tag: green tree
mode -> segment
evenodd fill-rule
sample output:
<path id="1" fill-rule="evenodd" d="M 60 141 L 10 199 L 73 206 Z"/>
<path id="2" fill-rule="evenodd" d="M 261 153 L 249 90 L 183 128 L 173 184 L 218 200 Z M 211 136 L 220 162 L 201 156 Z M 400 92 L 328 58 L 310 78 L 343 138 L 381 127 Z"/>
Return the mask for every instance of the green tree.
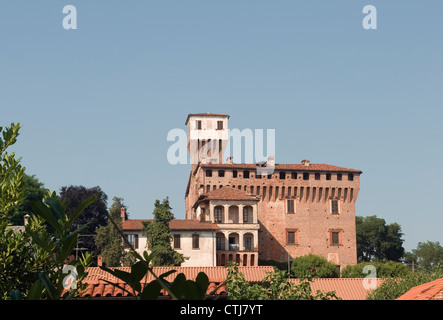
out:
<path id="1" fill-rule="evenodd" d="M 304 278 L 308 277 L 313 278 L 333 278 L 339 276 L 337 268 L 334 264 L 330 262 L 325 258 L 321 256 L 310 254 L 298 257 L 292 260 L 291 269 L 293 275 L 297 278 Z"/>
<path id="2" fill-rule="evenodd" d="M 228 267 L 228 275 L 225 283 L 229 299 L 232 300 L 322 300 L 339 299 L 335 294 L 335 292 L 322 292 L 318 289 L 316 293 L 313 293 L 311 288 L 310 279 L 303 279 L 298 284 L 288 281 L 287 273 L 274 267 L 274 271 L 267 273 L 266 277 L 259 283 L 252 284 L 244 279 L 244 275 L 240 272 L 236 263 L 231 263 Z"/>
<path id="3" fill-rule="evenodd" d="M 21 158 L 17 159 L 15 157 L 15 152 L 10 153 L 6 152 L 9 147 L 16 143 L 19 134 L 20 124 L 16 124 L 12 123 L 11 126 L 6 128 L 0 127 L 0 132 L 2 135 L 0 138 L 0 217 L 8 218 L 9 213 L 21 202 L 24 200 L 24 190 L 23 186 L 24 172 L 25 168 L 20 165 Z"/>
<path id="4" fill-rule="evenodd" d="M 356 216 L 357 257 L 359 262 L 366 261 L 400 261 L 404 254 L 403 242 L 400 224 L 394 223 L 387 225 L 384 219 L 375 217 L 375 215 L 366 217 Z"/>
<path id="5" fill-rule="evenodd" d="M 93 258 L 88 252 L 79 259 L 70 260 L 70 256 L 77 241 L 79 233 L 83 231 L 85 226 L 81 226 L 74 231 L 70 231 L 76 219 L 80 217 L 86 207 L 99 199 L 100 195 L 95 195 L 81 203 L 72 213 L 69 218 L 66 213 L 66 204 L 59 199 L 54 192 L 42 201 L 36 201 L 32 202 L 33 213 L 38 217 L 31 216 L 31 219 L 43 220 L 52 226 L 54 231 L 51 235 L 45 227 L 36 232 L 29 223 L 25 227 L 25 234 L 29 235 L 33 240 L 29 242 L 30 246 L 34 244 L 43 251 L 46 257 L 45 262 L 45 268 L 38 271 L 37 278 L 30 288 L 22 288 L 16 284 L 16 289 L 11 292 L 11 299 L 19 300 L 25 297 L 30 300 L 50 299 L 51 300 L 68 299 L 79 294 L 79 292 L 85 288 L 82 282 L 85 276 L 85 270 L 90 264 Z M 36 257 L 41 256 L 37 253 Z"/>
<path id="6" fill-rule="evenodd" d="M 405 261 L 410 265 L 414 264 L 414 269 L 421 269 L 430 271 L 436 266 L 443 263 L 443 248 L 438 241 L 435 242 L 429 241 L 425 242 L 419 242 L 416 249 L 413 249 L 412 252 L 405 254 Z"/>
<path id="7" fill-rule="evenodd" d="M 10 220 L 13 225 L 23 225 L 25 215 L 32 213 L 31 201 L 40 201 L 44 198 L 48 191 L 35 175 L 28 175 L 25 173 L 23 177 L 24 196 L 24 200 L 18 204 L 16 208 L 11 211 L 10 216 Z"/>
<path id="8" fill-rule="evenodd" d="M 82 202 L 91 197 L 98 194 L 100 195 L 100 199 L 86 208 L 84 213 L 79 218 L 75 220 L 71 227 L 73 231 L 83 225 L 87 225 L 87 227 L 82 234 L 82 236 L 79 240 L 79 246 L 90 252 L 93 256 L 97 256 L 97 246 L 96 248 L 94 237 L 98 228 L 107 224 L 107 195 L 103 192 L 99 186 L 88 188 L 81 186 L 71 186 L 63 186 L 60 191 L 60 199 L 66 206 L 66 213 L 68 218 Z"/>
<path id="9" fill-rule="evenodd" d="M 368 294 L 367 300 L 394 300 L 396 299 L 414 287 L 443 277 L 443 273 L 442 271 L 430 273 L 422 270 L 415 272 L 410 272 L 401 278 L 386 278 L 380 286 L 376 289 Z"/>
<path id="10" fill-rule="evenodd" d="M 366 266 L 371 265 L 376 268 L 376 273 L 375 277 L 382 278 L 395 278 L 402 277 L 408 274 L 409 270 L 406 265 L 401 263 L 392 261 L 389 261 L 385 263 L 379 262 L 362 262 L 355 265 L 349 265 L 343 269 L 341 273 L 341 277 L 346 278 L 365 278 L 369 274 L 363 272 Z"/>
<path id="11" fill-rule="evenodd" d="M 124 247 L 122 239 L 119 233 L 111 221 L 112 220 L 108 220 L 107 224 L 98 228 L 96 232 L 95 242 L 98 250 L 98 253 L 102 255 L 104 265 L 111 267 L 120 266 L 125 255 L 124 252 Z M 113 200 L 114 201 L 109 211 L 109 214 L 118 227 L 122 228 L 121 212 L 121 208 L 125 207 L 123 203 L 124 198 L 114 197 Z"/>
<path id="12" fill-rule="evenodd" d="M 171 245 L 172 237 L 171 231 L 169 226 L 169 222 L 174 219 L 174 216 L 169 205 L 169 201 L 167 197 L 161 202 L 158 200 L 155 201 L 155 208 L 153 212 L 154 218 L 153 222 L 145 221 L 142 223 L 144 224 L 142 232 L 147 238 L 148 249 L 152 251 L 153 257 L 151 263 L 155 266 L 180 266 L 184 259 L 183 255 L 174 250 Z"/>
<path id="13" fill-rule="evenodd" d="M 18 290 L 23 293 L 24 298 L 26 298 L 28 290 L 38 278 L 38 272 L 46 272 L 50 271 L 49 262 L 51 256 L 35 243 L 28 232 L 18 231 L 8 227 L 8 222 L 4 218 L 0 225 L 0 300 L 9 299 L 10 295 L 13 290 Z M 32 217 L 28 219 L 27 228 L 42 237 L 46 231 L 43 220 Z"/>

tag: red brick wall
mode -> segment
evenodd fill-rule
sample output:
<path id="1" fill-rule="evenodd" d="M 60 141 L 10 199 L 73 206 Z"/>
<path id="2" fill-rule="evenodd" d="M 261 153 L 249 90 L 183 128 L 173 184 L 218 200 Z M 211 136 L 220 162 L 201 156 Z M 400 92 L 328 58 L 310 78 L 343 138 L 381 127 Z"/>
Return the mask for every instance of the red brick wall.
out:
<path id="1" fill-rule="evenodd" d="M 309 180 L 303 180 L 303 171 L 297 171 L 297 179 L 291 179 L 291 171 L 285 171 L 285 179 L 280 179 L 279 171 L 274 172 L 271 179 L 256 177 L 255 170 L 250 170 L 250 178 L 243 178 L 242 169 L 238 169 L 238 178 L 232 178 L 232 170 L 236 167 L 228 168 L 224 167 L 225 177 L 218 177 L 218 168 L 214 165 L 212 169 L 212 177 L 207 177 L 205 173 L 206 168 L 196 167 L 195 175 L 191 175 L 189 183 L 189 192 L 186 198 L 187 219 L 192 217 L 192 206 L 199 196 L 199 188 L 203 187 L 203 192 L 224 186 L 234 187 L 249 193 L 261 196 L 262 200 L 258 203 L 258 218 L 260 223 L 259 240 L 259 260 L 273 260 L 284 262 L 288 260 L 288 253 L 292 258 L 310 253 L 323 256 L 337 262 L 342 268 L 349 264 L 356 264 L 355 203 L 359 190 L 359 173 L 353 172 L 353 181 L 348 181 L 348 172 L 342 172 L 342 181 L 337 180 L 337 172 L 318 172 L 317 179 L 314 171 L 309 172 Z M 340 214 L 330 214 L 330 197 L 339 200 Z M 286 214 L 286 199 L 295 199 L 296 214 Z M 287 230 L 296 232 L 297 244 L 287 244 Z M 339 233 L 340 245 L 331 245 L 331 231 Z M 331 180 L 326 180 L 326 173 L 331 174 Z"/>

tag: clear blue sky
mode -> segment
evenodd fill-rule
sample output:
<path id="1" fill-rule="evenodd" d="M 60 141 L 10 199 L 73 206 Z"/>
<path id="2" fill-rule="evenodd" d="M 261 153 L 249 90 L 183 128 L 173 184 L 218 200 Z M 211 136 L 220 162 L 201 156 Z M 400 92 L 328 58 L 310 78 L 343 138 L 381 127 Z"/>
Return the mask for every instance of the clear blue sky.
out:
<path id="1" fill-rule="evenodd" d="M 0 126 L 19 121 L 23 126 L 19 140 L 13 149 L 22 158 L 28 174 L 35 174 L 49 189 L 58 191 L 64 185 L 100 186 L 108 196 L 110 205 L 114 196 L 124 197 L 131 218 L 151 218 L 154 200 L 169 196 L 176 218 L 184 218 L 184 196 L 190 165 L 169 165 L 165 155 L 171 143 L 166 141 L 168 130 L 183 127 L 188 113 L 207 112 L 230 114 L 230 128 L 272 128 L 276 130 L 276 158 L 278 163 L 298 163 L 303 159 L 363 170 L 360 195 L 357 201 L 357 215 L 373 215 L 401 224 L 407 251 L 414 249 L 419 241 L 442 241 L 443 212 L 441 204 L 443 113 L 443 1 L 355 1 L 232 0 L 214 1 L 193 0 L 167 1 L 16 1 L 0 2 Z M 369 3 L 377 7 L 377 30 L 364 30 L 362 8 Z M 77 9 L 77 30 L 65 30 L 62 26 L 64 5 L 74 5 Z"/>

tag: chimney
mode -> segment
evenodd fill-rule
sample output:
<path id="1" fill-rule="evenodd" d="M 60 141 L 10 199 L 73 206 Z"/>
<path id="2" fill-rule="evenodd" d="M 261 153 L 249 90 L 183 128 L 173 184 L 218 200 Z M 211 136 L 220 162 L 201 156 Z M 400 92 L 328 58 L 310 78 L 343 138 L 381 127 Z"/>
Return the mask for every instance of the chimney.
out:
<path id="1" fill-rule="evenodd" d="M 229 164 L 233 164 L 233 157 L 231 156 L 227 158 L 227 163 Z"/>
<path id="2" fill-rule="evenodd" d="M 301 165 L 308 166 L 310 165 L 310 161 L 308 160 L 302 160 L 301 164 L 302 163 L 303 164 Z"/>
<path id="3" fill-rule="evenodd" d="M 121 207 L 121 219 L 123 223 L 126 219 L 125 207 Z"/>
<path id="4" fill-rule="evenodd" d="M 97 265 L 98 267 L 103 266 L 103 259 L 102 255 L 98 255 L 100 256 L 97 256 Z"/>
<path id="5" fill-rule="evenodd" d="M 30 217 L 29 213 L 28 215 L 27 213 L 24 217 L 24 226 L 28 225 L 28 220 Z"/>

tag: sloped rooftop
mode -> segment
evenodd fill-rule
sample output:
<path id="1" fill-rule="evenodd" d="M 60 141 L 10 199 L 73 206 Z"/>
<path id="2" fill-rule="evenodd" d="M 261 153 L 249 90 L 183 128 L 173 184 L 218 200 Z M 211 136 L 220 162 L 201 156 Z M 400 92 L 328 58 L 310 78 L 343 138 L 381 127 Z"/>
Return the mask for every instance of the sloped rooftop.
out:
<path id="1" fill-rule="evenodd" d="M 443 278 L 435 280 L 418 286 L 412 288 L 401 296 L 395 300 L 443 300 Z"/>

